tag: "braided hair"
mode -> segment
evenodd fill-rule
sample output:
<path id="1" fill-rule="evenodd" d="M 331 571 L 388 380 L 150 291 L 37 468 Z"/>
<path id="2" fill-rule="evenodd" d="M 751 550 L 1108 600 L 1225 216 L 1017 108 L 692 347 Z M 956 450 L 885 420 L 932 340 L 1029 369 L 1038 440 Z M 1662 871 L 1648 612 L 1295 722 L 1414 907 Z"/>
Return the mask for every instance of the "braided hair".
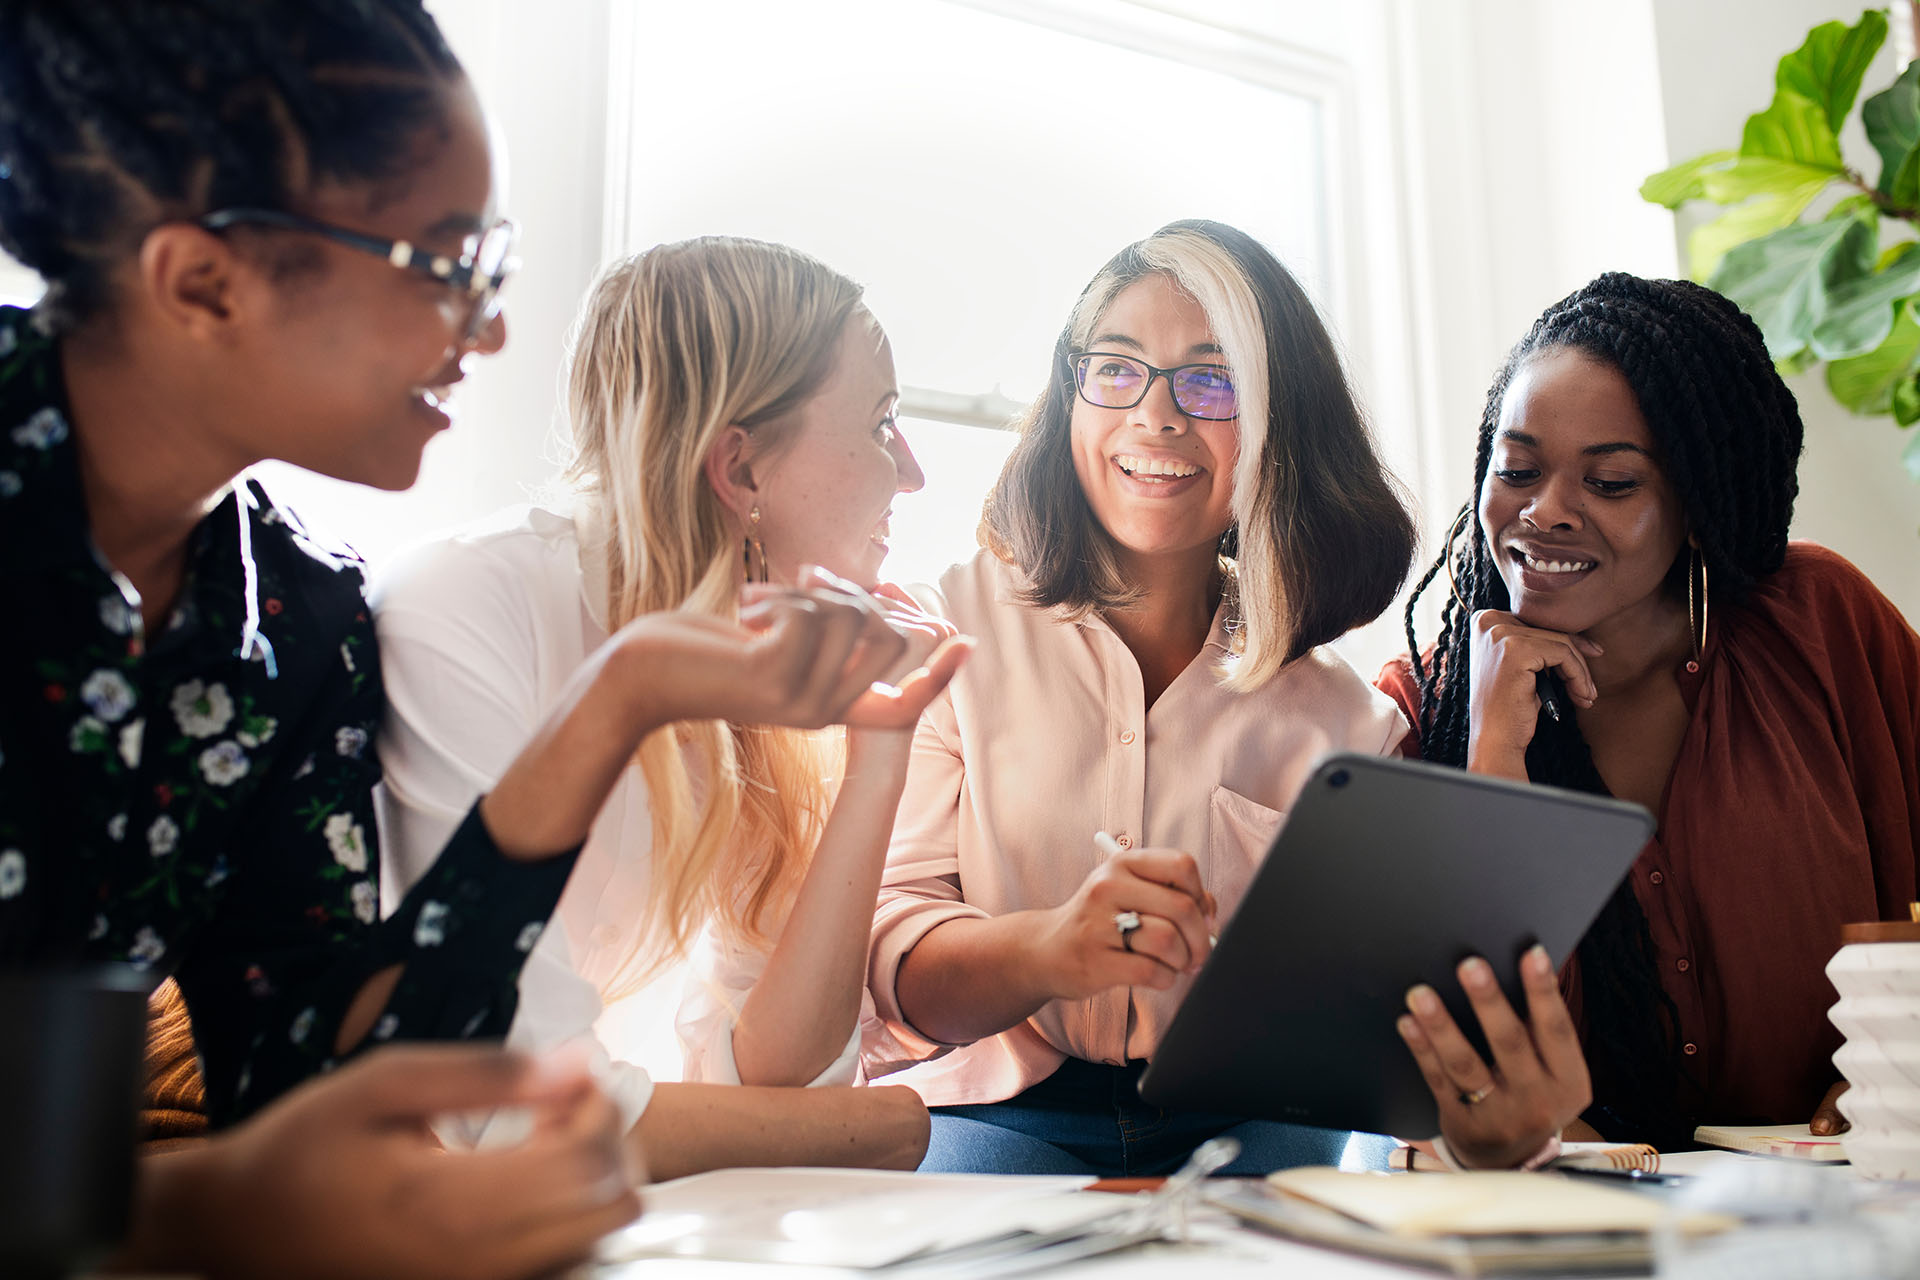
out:
<path id="1" fill-rule="evenodd" d="M 40 311 L 57 327 L 70 328 L 107 307 L 111 269 L 134 253 L 151 228 L 235 205 L 291 210 L 321 182 L 389 181 L 403 174 L 413 157 L 416 132 L 438 116 L 441 88 L 462 71 L 420 0 L 0 0 L 0 248 L 45 277 L 49 291 Z M 298 263 L 270 262 L 277 273 Z"/>
<path id="2" fill-rule="evenodd" d="M 1477 440 L 1475 494 L 1487 482 L 1493 441 L 1509 384 L 1529 359 L 1570 348 L 1621 373 L 1632 389 L 1707 570 L 1712 604 L 1735 603 L 1784 560 L 1803 430 L 1797 406 L 1775 369 L 1756 325 L 1726 298 L 1694 283 L 1609 272 L 1547 309 L 1509 356 L 1489 390 Z M 1661 985 L 1648 925 L 1629 883 L 1621 884 L 1577 948 L 1595 1104 L 1587 1119 L 1607 1137 L 1686 1146 L 1694 1126 L 1680 1095 L 1688 1071 L 1676 1045 L 1677 1009 Z M 1406 635 L 1420 692 L 1419 736 L 1426 759 L 1465 767 L 1468 746 L 1471 618 L 1480 609 L 1508 610 L 1510 598 L 1469 500 L 1446 547 L 1417 584 L 1405 612 Z M 1541 714 L 1525 760 L 1532 781 L 1600 794 L 1608 793 L 1569 703 L 1562 722 Z M 1444 603 L 1430 662 L 1423 661 L 1415 630 L 1415 603 L 1441 572 L 1450 570 L 1453 593 Z M 1667 589 L 1684 594 L 1688 556 L 1681 555 L 1669 575 Z"/>

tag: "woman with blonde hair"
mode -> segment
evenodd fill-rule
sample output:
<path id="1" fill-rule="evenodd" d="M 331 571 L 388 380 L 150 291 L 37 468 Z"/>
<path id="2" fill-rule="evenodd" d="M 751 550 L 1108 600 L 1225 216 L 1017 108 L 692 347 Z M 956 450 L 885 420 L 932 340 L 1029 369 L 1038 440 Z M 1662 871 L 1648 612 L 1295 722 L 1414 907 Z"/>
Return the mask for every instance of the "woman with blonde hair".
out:
<path id="1" fill-rule="evenodd" d="M 845 745 L 815 733 L 740 722 L 725 689 L 706 690 L 707 712 L 645 739 L 595 823 L 549 933 L 529 959 L 510 1043 L 532 1047 L 588 1037 L 605 1001 L 635 991 L 687 953 L 707 930 L 680 1023 L 689 1081 L 654 1085 L 642 1069 L 599 1051 L 602 1073 L 656 1177 L 736 1164 L 915 1165 L 925 1144 L 926 1114 L 911 1091 L 780 1088 L 855 1083 L 866 933 L 916 717 L 966 656 L 969 645 L 879 579 L 891 502 L 923 479 L 896 425 L 891 349 L 854 283 L 799 251 L 755 241 L 712 237 L 659 247 L 608 268 L 589 295 L 576 338 L 568 392 L 574 456 L 564 476 L 568 504 L 517 509 L 419 550 L 397 566 L 376 593 L 391 715 L 382 741 L 391 880 L 410 880 L 468 801 L 518 749 L 550 699 L 607 634 L 641 616 L 667 612 L 723 636 L 762 611 L 851 605 L 825 643 L 888 654 L 899 696 L 849 716 Z"/>

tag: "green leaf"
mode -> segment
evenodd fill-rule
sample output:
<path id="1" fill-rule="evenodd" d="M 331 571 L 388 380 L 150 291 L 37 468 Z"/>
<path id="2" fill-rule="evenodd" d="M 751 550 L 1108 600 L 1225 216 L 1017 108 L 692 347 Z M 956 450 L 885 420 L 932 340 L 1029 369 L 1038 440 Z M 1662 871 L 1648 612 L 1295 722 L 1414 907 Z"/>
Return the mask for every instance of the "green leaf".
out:
<path id="1" fill-rule="evenodd" d="M 1916 481 L 1920 481 L 1920 432 L 1916 432 L 1908 442 L 1902 453 L 1902 460 L 1911 477 Z"/>
<path id="2" fill-rule="evenodd" d="M 1743 156 L 1730 165 L 1701 173 L 1699 184 L 1702 196 L 1717 203 L 1733 204 L 1754 196 L 1793 193 L 1810 186 L 1816 192 L 1841 174 L 1839 170 L 1765 156 Z"/>
<path id="3" fill-rule="evenodd" d="M 1915 376 L 1910 376 L 1895 384 L 1892 391 L 1891 406 L 1896 422 L 1903 427 L 1911 426 L 1915 421 L 1920 420 L 1920 383 Z"/>
<path id="4" fill-rule="evenodd" d="M 1836 20 L 1814 27 L 1801 47 L 1780 60 L 1776 74 L 1777 88 L 1793 91 L 1821 105 L 1830 129 L 1837 132 L 1853 105 L 1865 73 L 1887 35 L 1888 23 L 1885 13 L 1871 9 L 1863 13 L 1858 24 L 1850 28 Z"/>
<path id="5" fill-rule="evenodd" d="M 1838 285 L 1868 275 L 1876 253 L 1876 224 L 1861 217 L 1789 226 L 1730 250 L 1708 283 L 1747 312 L 1758 325 L 1771 355 L 1778 361 L 1799 351 L 1828 313 L 1830 292 Z"/>
<path id="6" fill-rule="evenodd" d="M 1805 372 L 1820 362 L 1810 348 L 1803 348 L 1793 354 L 1775 362 L 1776 371 L 1784 378 L 1789 378 Z"/>
<path id="7" fill-rule="evenodd" d="M 1737 158 L 1738 152 L 1724 150 L 1707 153 L 1649 176 L 1638 191 L 1645 200 L 1672 209 L 1689 200 L 1704 196 L 1704 175 L 1707 170 L 1725 166 Z"/>
<path id="8" fill-rule="evenodd" d="M 1862 121 L 1869 139 L 1881 157 L 1882 167 L 1878 190 L 1892 197 L 1901 172 L 1920 143 L 1920 60 L 1908 66 L 1891 87 L 1867 99 L 1862 108 Z"/>
<path id="9" fill-rule="evenodd" d="M 1819 103 L 1791 90 L 1779 89 L 1767 110 L 1749 117 L 1744 128 L 1740 152 L 1743 157 L 1768 157 L 1800 163 L 1839 174 L 1843 167 L 1836 134 Z"/>
<path id="10" fill-rule="evenodd" d="M 1691 277 L 1703 283 L 1712 276 L 1728 251 L 1793 223 L 1821 189 L 1809 186 L 1798 191 L 1780 195 L 1756 198 L 1695 229 L 1689 236 L 1688 249 Z"/>
<path id="11" fill-rule="evenodd" d="M 1896 303 L 1920 292 L 1920 257 L 1909 253 L 1886 270 L 1836 285 L 1829 293 L 1827 314 L 1810 334 L 1810 347 L 1821 359 L 1836 360 L 1872 352 L 1886 340 L 1894 325 Z"/>
<path id="12" fill-rule="evenodd" d="M 1885 270 L 1920 246 L 1920 242 L 1908 240 L 1896 242 L 1883 250 L 1875 265 L 1876 272 Z"/>
<path id="13" fill-rule="evenodd" d="M 1920 371 L 1920 322 L 1916 321 L 1911 307 L 1901 307 L 1888 336 L 1877 348 L 1863 355 L 1834 361 L 1826 368 L 1826 383 L 1836 399 L 1856 414 L 1887 414 L 1892 411 L 1891 398 L 1894 385 Z"/>

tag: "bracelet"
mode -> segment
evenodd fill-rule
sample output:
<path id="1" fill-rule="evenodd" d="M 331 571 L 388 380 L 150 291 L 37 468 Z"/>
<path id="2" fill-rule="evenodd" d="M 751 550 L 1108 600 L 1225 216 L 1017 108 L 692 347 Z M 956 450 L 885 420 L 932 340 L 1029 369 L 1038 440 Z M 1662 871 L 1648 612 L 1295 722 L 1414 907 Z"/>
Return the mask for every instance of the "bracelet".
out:
<path id="1" fill-rule="evenodd" d="M 1527 1172 L 1536 1171 L 1559 1157 L 1562 1151 L 1561 1138 L 1556 1134 L 1549 1137 L 1541 1147 L 1526 1159 L 1513 1168 L 1518 1171 Z M 1443 1137 L 1436 1136 L 1432 1142 L 1434 1152 L 1441 1162 L 1449 1171 L 1456 1172 L 1472 1171 L 1469 1166 L 1464 1165 L 1451 1151 Z"/>

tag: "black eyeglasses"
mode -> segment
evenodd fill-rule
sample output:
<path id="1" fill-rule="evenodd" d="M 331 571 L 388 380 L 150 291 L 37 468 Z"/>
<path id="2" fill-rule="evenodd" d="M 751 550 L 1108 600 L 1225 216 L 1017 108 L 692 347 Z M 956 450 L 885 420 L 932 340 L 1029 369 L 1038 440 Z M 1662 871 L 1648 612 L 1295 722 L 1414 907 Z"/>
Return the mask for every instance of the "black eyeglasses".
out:
<path id="1" fill-rule="evenodd" d="M 297 214 L 262 208 L 237 207 L 217 210 L 198 219 L 196 225 L 215 233 L 239 225 L 257 225 L 318 235 L 351 248 L 385 258 L 391 265 L 434 279 L 467 296 L 469 311 L 461 333 L 462 341 L 473 342 L 499 311 L 498 292 L 519 264 L 510 255 L 518 230 L 512 221 L 500 218 L 466 240 L 466 250 L 457 258 L 424 250 L 404 240 L 388 239 L 343 228 Z"/>
<path id="2" fill-rule="evenodd" d="M 1161 369 L 1134 357 L 1112 353 L 1084 351 L 1070 354 L 1076 388 L 1081 398 L 1098 407 L 1120 409 L 1135 407 L 1145 399 L 1155 378 L 1165 377 L 1178 410 L 1188 417 L 1211 421 L 1229 420 L 1238 416 L 1237 395 L 1230 371 L 1222 365 L 1199 363 Z"/>

